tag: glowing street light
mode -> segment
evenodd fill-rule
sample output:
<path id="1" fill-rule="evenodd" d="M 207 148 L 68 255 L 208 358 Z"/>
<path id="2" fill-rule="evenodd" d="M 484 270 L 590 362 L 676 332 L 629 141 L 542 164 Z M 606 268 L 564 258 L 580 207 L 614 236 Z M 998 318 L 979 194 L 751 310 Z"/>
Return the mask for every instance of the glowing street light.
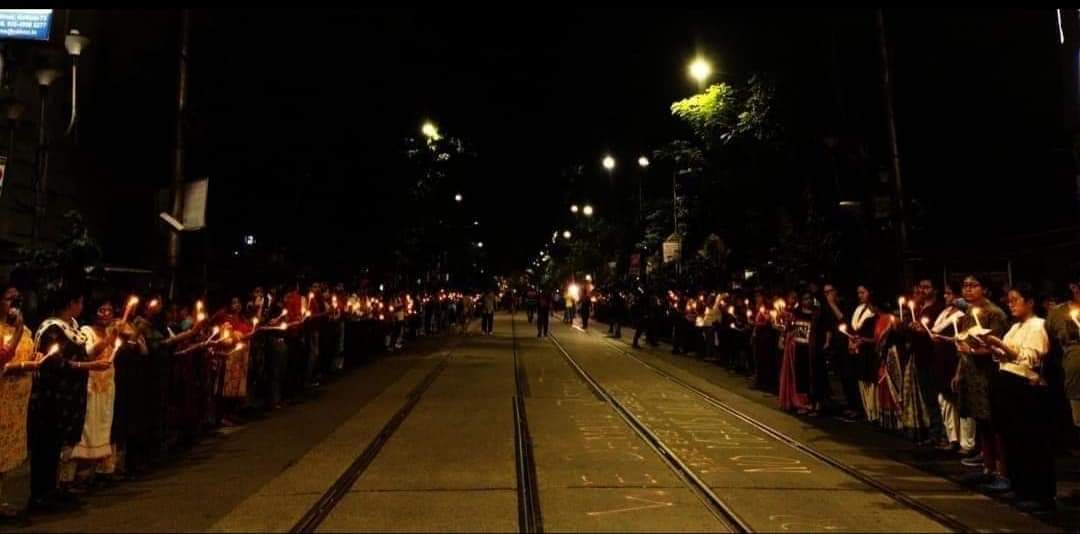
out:
<path id="1" fill-rule="evenodd" d="M 421 131 L 429 140 L 434 141 L 441 139 L 437 128 L 432 122 L 428 121 L 422 125 Z"/>
<path id="2" fill-rule="evenodd" d="M 572 236 L 571 232 L 568 230 L 567 230 L 563 232 L 562 235 L 564 239 L 570 239 Z"/>
<path id="3" fill-rule="evenodd" d="M 460 203 L 463 199 L 463 195 L 459 193 L 454 195 L 454 199 L 455 201 Z"/>
<path id="4" fill-rule="evenodd" d="M 602 163 L 603 166 L 606 170 L 611 171 L 615 168 L 616 162 L 612 156 L 608 155 L 603 158 Z"/>
<path id="5" fill-rule="evenodd" d="M 579 208 L 578 205 L 574 204 L 570 206 L 570 209 L 571 213 L 575 213 L 575 214 L 579 212 Z"/>
<path id="6" fill-rule="evenodd" d="M 593 215 L 594 211 L 593 207 L 590 205 L 585 205 L 582 210 L 583 214 L 588 217 L 590 217 Z"/>
<path id="7" fill-rule="evenodd" d="M 649 159 L 645 156 L 641 156 L 638 158 L 638 162 L 639 166 L 643 168 L 647 168 L 650 164 L 650 163 Z"/>
<path id="8" fill-rule="evenodd" d="M 482 248 L 484 247 L 484 243 L 483 242 L 479 242 L 476 244 L 477 248 Z"/>
<path id="9" fill-rule="evenodd" d="M 700 84 L 704 84 L 711 75 L 712 73 L 712 67 L 706 59 L 702 57 L 698 57 L 689 65 L 688 70 L 690 76 Z"/>

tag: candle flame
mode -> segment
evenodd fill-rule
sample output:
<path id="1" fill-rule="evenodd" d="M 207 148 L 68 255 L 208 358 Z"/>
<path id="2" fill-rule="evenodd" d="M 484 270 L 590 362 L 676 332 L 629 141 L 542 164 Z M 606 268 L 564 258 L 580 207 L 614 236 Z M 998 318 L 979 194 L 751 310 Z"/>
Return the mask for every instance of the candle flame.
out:
<path id="1" fill-rule="evenodd" d="M 49 349 L 45 356 L 47 357 L 56 354 L 60 351 L 60 346 L 58 343 L 54 343 Z"/>
<path id="2" fill-rule="evenodd" d="M 201 300 L 197 300 L 195 304 L 196 310 L 197 312 L 201 312 L 203 309 L 203 303 Z"/>
<path id="3" fill-rule="evenodd" d="M 139 297 L 132 295 L 128 300 L 128 306 L 131 307 L 135 306 L 139 301 Z"/>
<path id="4" fill-rule="evenodd" d="M 1080 316 L 1080 310 L 1076 309 L 1072 309 L 1069 314 L 1070 316 L 1073 320 L 1077 320 L 1078 316 Z"/>
<path id="5" fill-rule="evenodd" d="M 245 345 L 241 342 L 236 344 L 235 351 L 239 351 L 243 349 Z"/>

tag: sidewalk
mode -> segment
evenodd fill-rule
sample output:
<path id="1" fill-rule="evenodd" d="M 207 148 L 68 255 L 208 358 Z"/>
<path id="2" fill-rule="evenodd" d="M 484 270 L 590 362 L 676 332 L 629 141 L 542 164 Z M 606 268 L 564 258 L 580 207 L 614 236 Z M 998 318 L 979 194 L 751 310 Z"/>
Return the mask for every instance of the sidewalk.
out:
<path id="1" fill-rule="evenodd" d="M 907 438 L 880 429 L 864 422 L 846 422 L 832 416 L 800 417 L 778 410 L 776 395 L 750 388 L 750 378 L 711 362 L 703 361 L 699 354 L 671 355 L 671 344 L 664 342 L 654 349 L 643 343 L 640 350 L 630 347 L 634 334 L 633 328 L 623 326 L 622 340 L 613 340 L 625 350 L 630 351 L 718 396 L 731 396 L 753 417 L 849 465 L 856 467 L 890 486 L 915 496 L 925 491 L 940 492 L 943 484 L 969 494 L 943 498 L 938 494 L 931 505 L 944 512 L 954 515 L 969 525 L 980 527 L 989 520 L 996 530 L 1003 529 L 1022 531 L 1057 529 L 1076 531 L 1080 526 L 1080 508 L 1059 503 L 1057 512 L 1035 516 L 1023 513 L 1010 506 L 1008 501 L 982 495 L 974 486 L 962 480 L 973 471 L 961 465 L 956 454 L 918 447 Z M 1060 455 L 1057 459 L 1059 497 L 1080 494 L 1080 458 Z M 607 337 L 608 324 L 590 321 L 589 335 Z M 889 467 L 890 463 L 906 468 L 906 474 Z M 840 391 L 838 381 L 833 377 L 832 392 Z M 969 500 L 966 506 L 960 500 Z"/>

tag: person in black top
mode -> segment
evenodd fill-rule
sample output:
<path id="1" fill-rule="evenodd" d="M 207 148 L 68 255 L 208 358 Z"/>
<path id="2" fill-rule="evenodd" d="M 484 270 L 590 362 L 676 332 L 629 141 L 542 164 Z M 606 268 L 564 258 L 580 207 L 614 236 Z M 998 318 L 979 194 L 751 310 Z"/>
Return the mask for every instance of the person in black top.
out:
<path id="1" fill-rule="evenodd" d="M 82 313 L 83 297 L 78 291 L 65 287 L 55 297 L 55 315 L 42 323 L 35 335 L 35 351 L 44 355 L 32 390 L 28 419 L 29 447 L 31 455 L 31 507 L 35 509 L 51 509 L 55 504 L 75 502 L 74 495 L 57 490 L 58 469 L 62 454 L 70 455 L 71 448 L 81 440 L 86 413 L 88 371 L 105 370 L 113 364 L 110 360 L 88 361 L 85 336 L 79 332 L 75 317 Z M 111 344 L 115 342 L 115 337 L 103 341 Z"/>

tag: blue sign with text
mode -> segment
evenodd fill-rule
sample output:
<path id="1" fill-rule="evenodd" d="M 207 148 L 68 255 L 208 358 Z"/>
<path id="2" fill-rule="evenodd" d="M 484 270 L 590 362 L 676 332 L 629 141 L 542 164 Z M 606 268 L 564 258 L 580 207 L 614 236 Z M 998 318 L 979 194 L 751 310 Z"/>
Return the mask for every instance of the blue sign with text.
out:
<path id="1" fill-rule="evenodd" d="M 10 9 L 0 8 L 0 39 L 49 40 L 53 9 Z"/>

